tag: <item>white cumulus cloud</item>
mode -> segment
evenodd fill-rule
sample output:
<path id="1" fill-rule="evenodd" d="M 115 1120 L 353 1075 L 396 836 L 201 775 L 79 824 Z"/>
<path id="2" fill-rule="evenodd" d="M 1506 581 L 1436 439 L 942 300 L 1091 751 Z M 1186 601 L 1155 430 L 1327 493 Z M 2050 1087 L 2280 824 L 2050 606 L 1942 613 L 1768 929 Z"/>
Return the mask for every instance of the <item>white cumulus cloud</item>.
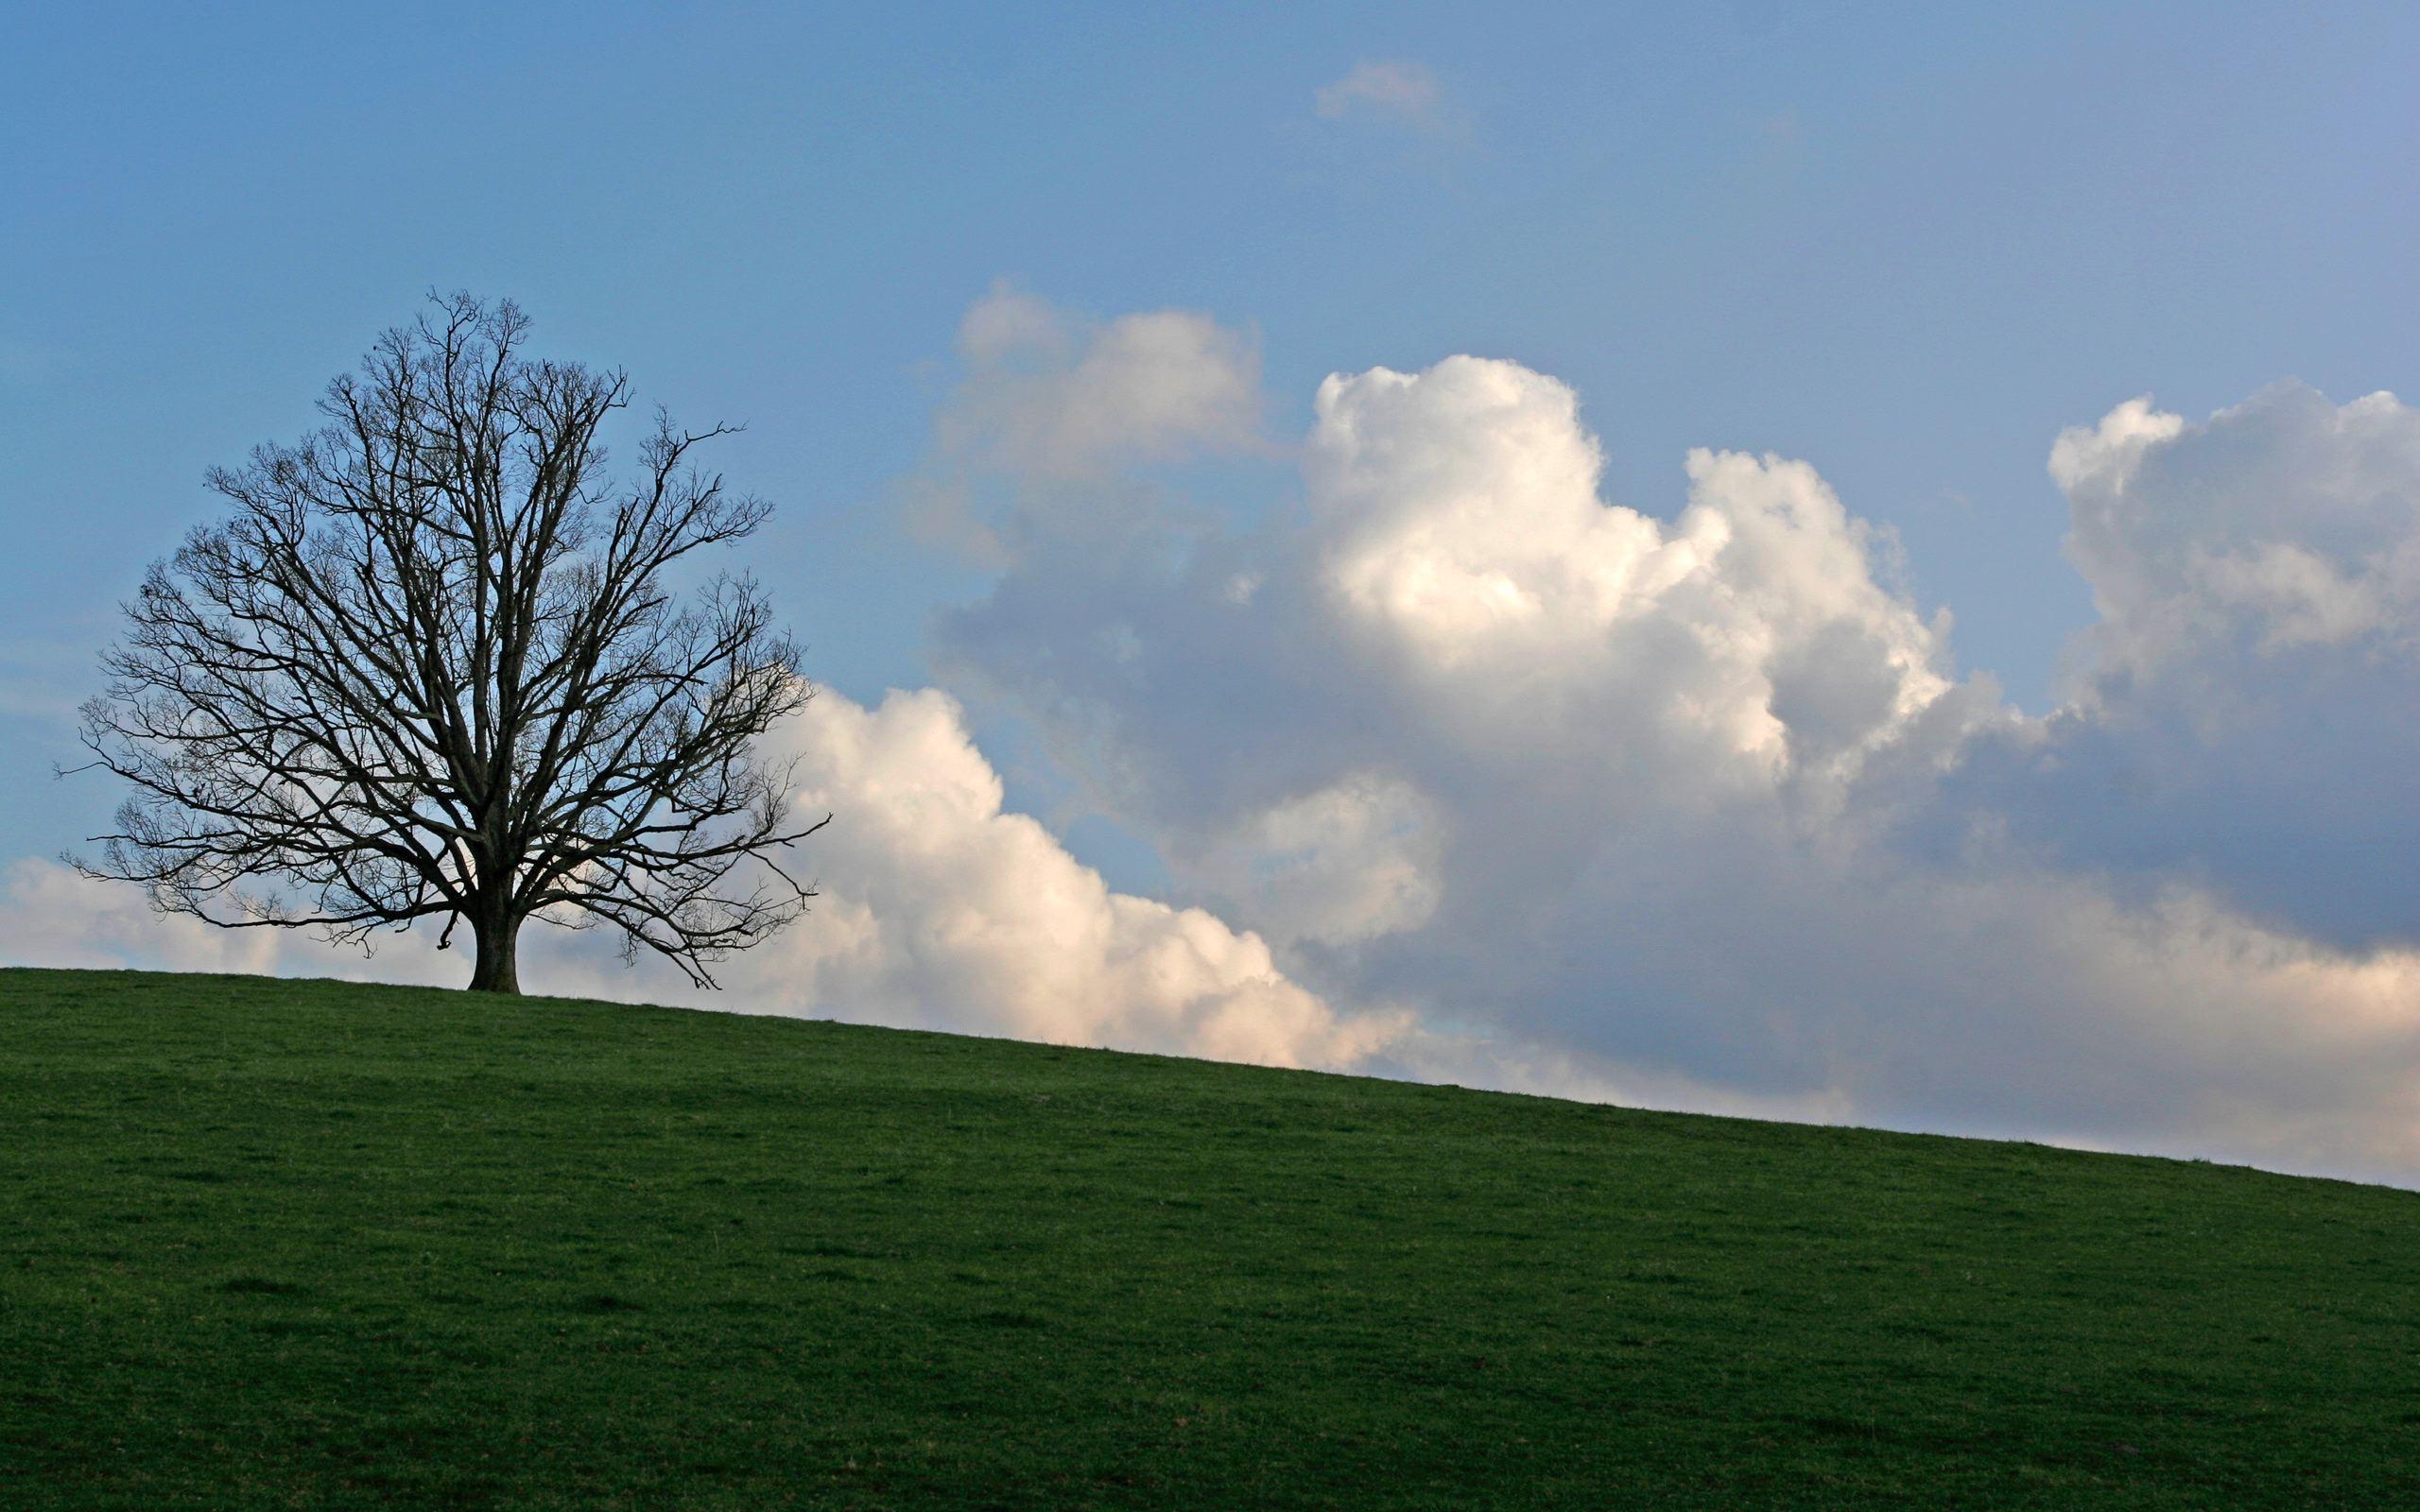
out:
<path id="1" fill-rule="evenodd" d="M 1105 1044 L 1286 1065 L 1351 1065 L 1398 1028 L 1386 1015 L 1344 1018 L 1284 974 L 1265 942 L 1203 912 L 1115 892 L 1030 816 L 1002 811 L 1002 782 L 967 735 L 957 703 L 940 691 L 895 692 L 872 710 L 822 695 L 787 734 L 802 758 L 796 803 L 839 816 L 819 837 L 814 864 L 828 885 L 810 919 L 737 965 L 730 986 L 755 1005 L 1072 1043 Z"/>
<path id="2" fill-rule="evenodd" d="M 2136 400 L 2059 438 L 2049 466 L 2071 505 L 2070 556 L 2092 587 L 2101 617 L 2075 647 L 2076 675 L 2062 710 L 1978 740 L 1918 833 L 1931 846 L 1968 846 L 1994 837 L 2137 890 L 2189 880 L 2266 919 L 2349 948 L 2420 943 L 2420 413 L 2384 392 L 2341 404 L 2290 382 L 2194 423 Z"/>
<path id="3" fill-rule="evenodd" d="M 1259 341 L 1196 312 L 1167 310 L 1096 321 L 1001 284 L 972 306 L 960 322 L 958 344 L 962 376 L 936 420 L 936 443 L 928 466 L 905 484 L 904 512 L 925 539 L 995 564 L 1011 560 L 1037 525 L 1060 535 L 1115 533 L 1132 509 L 1137 487 L 1123 470 L 1206 455 L 1264 451 Z M 1014 480 L 1004 498 L 985 484 Z"/>
<path id="4" fill-rule="evenodd" d="M 1009 470 L 1063 479 L 1092 475 L 1110 464 L 1180 457 L 1201 451 L 1251 447 L 1259 434 L 1259 357 L 1256 341 L 1199 313 L 1163 310 L 1092 324 L 1012 289 L 1001 288 L 974 306 L 961 323 L 959 346 L 968 376 L 941 422 L 945 442 Z"/>
<path id="5" fill-rule="evenodd" d="M 1120 548 L 1037 537 L 988 597 L 949 618 L 941 642 L 951 678 L 1031 717 L 1104 808 L 1159 847 L 1180 886 L 1277 944 L 1281 965 L 1331 1001 L 1411 1004 L 1424 1024 L 1374 1057 L 1420 1075 L 1633 1091 L 1703 1107 L 1757 1106 L 1877 1122 L 2230 1156 L 2309 1168 L 2420 1175 L 2420 961 L 2400 944 L 2346 939 L 2254 907 L 2199 866 L 2160 867 L 2131 884 L 2017 835 L 2024 820 L 1972 791 L 1980 751 L 2040 752 L 2049 736 L 1953 664 L 1945 619 L 1924 615 L 1883 570 L 1893 542 L 1855 517 L 1806 462 L 1733 453 L 1692 453 L 1685 504 L 1667 520 L 1601 498 L 1601 456 L 1568 387 L 1513 363 L 1454 356 L 1418 374 L 1374 369 L 1322 384 L 1304 450 L 1303 505 L 1242 532 L 1140 503 Z M 2256 455 L 2172 460 L 2198 432 L 2142 404 L 2060 440 L 2056 469 L 2077 501 L 2077 558 L 2103 596 L 2107 665 L 2203 665 L 2205 657 L 2300 657 L 2383 689 L 2380 656 L 2410 626 L 2387 402 L 2335 408 L 2272 394 Z M 2221 769 L 2297 732 L 2256 718 L 2217 743 L 2190 708 L 2158 707 L 2144 716 Z M 2399 762 L 2418 752 L 2403 697 L 2366 720 Z M 2355 815 L 2304 810 L 2293 822 L 2345 841 L 2364 833 Z M 2273 510 L 2312 529 L 2245 528 L 2294 488 L 2325 493 Z M 2114 705 L 2106 680 L 2062 717 Z"/>

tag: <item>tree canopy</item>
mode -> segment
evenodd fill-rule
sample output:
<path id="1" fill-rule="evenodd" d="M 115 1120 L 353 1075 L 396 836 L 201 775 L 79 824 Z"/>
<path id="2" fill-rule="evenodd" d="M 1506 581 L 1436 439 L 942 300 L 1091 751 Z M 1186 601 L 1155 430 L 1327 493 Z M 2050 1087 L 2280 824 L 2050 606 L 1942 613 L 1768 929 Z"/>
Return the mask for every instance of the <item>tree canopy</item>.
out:
<path id="1" fill-rule="evenodd" d="M 83 708 L 82 737 L 95 762 L 134 786 L 89 874 L 141 884 L 156 906 L 228 927 L 313 927 L 342 942 L 428 919 L 445 947 L 465 924 L 476 947 L 472 988 L 517 992 L 517 940 L 525 920 L 618 931 L 625 957 L 652 951 L 708 986 L 714 960 L 761 941 L 797 918 L 814 893 L 785 868 L 781 852 L 821 827 L 788 816 L 788 767 L 758 759 L 758 738 L 812 696 L 798 654 L 752 576 L 721 574 L 679 592 L 672 579 L 695 554 L 751 537 L 771 507 L 695 466 L 692 454 L 731 428 L 683 432 L 659 410 L 628 479 L 612 481 L 598 430 L 631 401 L 626 375 L 527 355 L 527 318 L 513 305 L 455 295 L 386 335 L 320 403 L 328 423 L 293 445 L 267 444 L 208 481 L 234 508 L 150 569 L 126 610 L 128 633 L 103 659 L 109 685 Z"/>

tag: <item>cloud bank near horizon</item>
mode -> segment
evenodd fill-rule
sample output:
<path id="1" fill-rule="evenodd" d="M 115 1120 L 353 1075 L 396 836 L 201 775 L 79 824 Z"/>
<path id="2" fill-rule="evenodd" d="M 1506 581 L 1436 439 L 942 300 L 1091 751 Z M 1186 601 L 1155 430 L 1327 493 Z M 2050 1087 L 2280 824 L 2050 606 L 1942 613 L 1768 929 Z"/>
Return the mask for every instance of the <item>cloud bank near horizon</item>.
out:
<path id="1" fill-rule="evenodd" d="M 1034 819 L 1011 812 L 951 694 L 897 691 L 873 708 L 826 693 L 779 738 L 802 755 L 801 804 L 840 814 L 811 857 L 827 892 L 802 926 L 730 968 L 723 1005 L 1397 1074 L 1678 1107 L 2011 1135 L 2420 1181 L 2419 803 L 2420 415 L 2383 393 L 2342 404 L 2286 384 L 2195 424 L 2136 400 L 2057 438 L 2049 465 L 2074 513 L 2071 555 L 2100 606 L 2060 708 L 2030 716 L 1954 662 L 1947 615 L 1925 615 L 1894 579 L 1890 535 L 1857 517 L 1805 461 L 1708 450 L 1686 457 L 1687 503 L 1666 521 L 1601 497 L 1602 454 L 1567 386 L 1512 362 L 1456 355 L 1415 374 L 1374 369 L 1321 385 L 1294 496 L 1244 523 L 1184 502 L 1165 465 L 1219 455 L 1268 458 L 1256 338 L 1188 311 L 1092 321 L 1004 288 L 970 310 L 921 500 L 997 570 L 992 593 L 942 618 L 936 658 L 954 693 L 1029 721 L 1093 806 L 1156 849 L 1177 883 L 1168 902 L 1116 893 Z M 25 861 L 6 880 L 0 959 L 325 971 L 345 961 L 308 945 L 149 920 L 140 902 Z M 531 978 L 562 991 L 679 999 L 538 932 Z M 384 953 L 364 974 L 452 982 L 456 965 L 417 946 Z"/>
<path id="2" fill-rule="evenodd" d="M 1285 1066 L 1354 1064 L 1404 1026 L 1401 1014 L 1342 1015 L 1286 977 L 1265 942 L 1203 912 L 1115 892 L 1029 816 L 1001 811 L 1002 782 L 967 735 L 960 708 L 945 692 L 894 692 L 872 709 L 827 691 L 767 740 L 771 756 L 799 758 L 792 800 L 800 812 L 836 814 L 808 859 L 829 881 L 801 925 L 716 968 L 725 991 L 699 993 L 662 971 L 623 971 L 600 933 L 527 927 L 523 979 L 552 994 L 665 1002 L 1146 1050 Z M 25 858 L 0 879 L 0 959 L 11 964 L 330 975 L 452 987 L 467 978 L 467 960 L 437 952 L 430 929 L 379 936 L 376 954 L 331 951 L 294 932 L 220 929 L 184 918 L 156 919 L 136 888 L 87 880 L 56 864 Z"/>

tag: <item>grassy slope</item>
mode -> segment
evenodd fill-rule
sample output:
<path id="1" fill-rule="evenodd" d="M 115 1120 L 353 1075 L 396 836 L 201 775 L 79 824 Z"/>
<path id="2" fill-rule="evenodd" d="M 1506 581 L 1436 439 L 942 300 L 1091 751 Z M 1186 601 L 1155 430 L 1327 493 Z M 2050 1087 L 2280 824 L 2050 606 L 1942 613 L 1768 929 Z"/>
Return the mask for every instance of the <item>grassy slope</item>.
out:
<path id="1" fill-rule="evenodd" d="M 1643 1113 L 1452 1090 L 794 1022 L 251 979 L 8 971 L 0 986 L 0 1506 L 156 1509 L 379 1504 L 488 1506 L 2411 1506 L 2420 1496 L 2420 1195 L 2228 1169 L 1988 1143 Z"/>

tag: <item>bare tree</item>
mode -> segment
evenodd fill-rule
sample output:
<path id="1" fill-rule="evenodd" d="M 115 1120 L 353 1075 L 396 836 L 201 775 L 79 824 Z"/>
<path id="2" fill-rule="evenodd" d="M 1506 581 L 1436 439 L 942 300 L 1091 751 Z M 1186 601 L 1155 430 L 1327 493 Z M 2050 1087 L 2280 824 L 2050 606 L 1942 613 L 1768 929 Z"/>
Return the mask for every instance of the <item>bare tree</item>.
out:
<path id="1" fill-rule="evenodd" d="M 293 446 L 262 445 L 244 467 L 208 474 L 235 510 L 152 567 L 127 611 L 131 631 L 104 657 L 109 687 L 84 706 L 82 736 L 101 765 L 135 786 L 90 874 L 144 885 L 155 906 L 227 927 L 318 927 L 337 942 L 441 918 L 441 949 L 465 922 L 476 946 L 472 989 L 517 993 L 516 941 L 526 919 L 620 930 L 626 962 L 644 946 L 710 987 L 709 962 L 762 940 L 796 918 L 811 895 L 773 857 L 823 824 L 793 825 L 785 813 L 788 772 L 755 760 L 754 739 L 811 696 L 789 641 L 751 577 L 720 576 L 683 599 L 665 579 L 691 553 L 749 537 L 770 510 L 693 467 L 691 451 L 729 428 L 685 434 L 660 413 L 631 484 L 609 486 L 597 429 L 629 402 L 626 375 L 525 356 L 527 319 L 514 305 L 455 295 L 382 338 L 358 371 L 334 380 L 320 406 L 331 423 Z"/>

